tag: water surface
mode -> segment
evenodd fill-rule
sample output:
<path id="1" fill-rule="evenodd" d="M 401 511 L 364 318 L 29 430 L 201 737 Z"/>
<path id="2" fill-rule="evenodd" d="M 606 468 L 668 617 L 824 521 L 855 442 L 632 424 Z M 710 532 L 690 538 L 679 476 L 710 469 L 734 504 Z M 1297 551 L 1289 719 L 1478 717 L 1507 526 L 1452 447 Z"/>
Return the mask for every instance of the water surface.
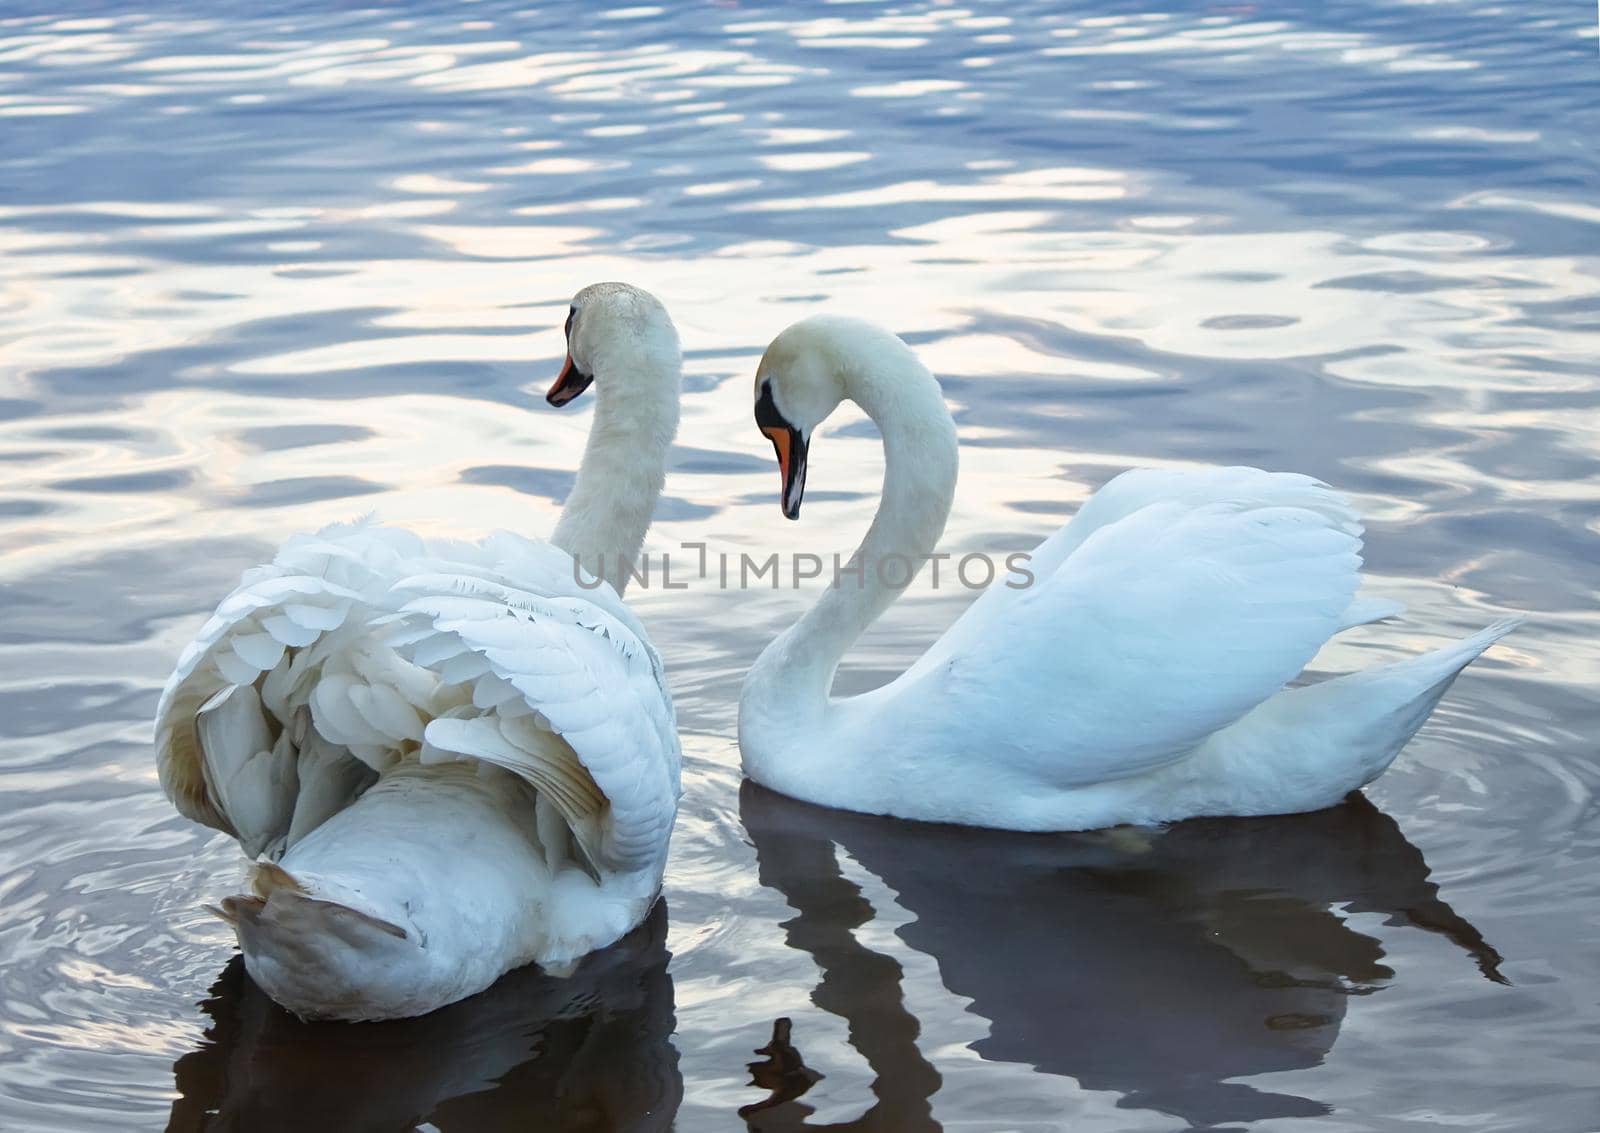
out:
<path id="1" fill-rule="evenodd" d="M 1600 215 L 1593 141 L 1600 131 L 1593 11 L 1555 2 L 869 5 L 267 5 L 49 5 L 23 0 L 0 11 L 0 1127 L 16 1130 L 195 1129 L 1166 1130 L 1593 1130 L 1600 1122 L 1600 822 L 1596 819 L 1600 555 Z M 761 346 L 790 320 L 830 307 L 885 321 L 913 342 L 944 383 L 965 450 L 947 551 L 1026 549 L 1131 464 L 1249 463 L 1316 474 L 1350 492 L 1370 519 L 1367 563 L 1379 589 L 1410 604 L 1408 621 L 1349 634 L 1317 661 L 1328 672 L 1398 658 L 1521 609 L 1531 623 L 1461 679 L 1429 725 L 1367 796 L 1320 815 L 1045 838 L 923 827 L 814 810 L 740 783 L 732 733 L 738 681 L 757 650 L 810 600 L 804 591 L 637 590 L 631 596 L 669 663 L 684 731 L 687 791 L 662 911 L 567 982 L 520 972 L 483 997 L 394 1028 L 306 1028 L 277 1012 L 243 978 L 225 927 L 200 910 L 240 876 L 234 845 L 176 817 L 156 785 L 148 724 L 169 665 L 220 594 L 287 534 L 370 511 L 430 533 L 549 532 L 576 465 L 590 411 L 545 408 L 569 294 L 606 277 L 648 285 L 670 304 L 687 349 L 685 422 L 651 547 L 704 539 L 715 552 L 845 551 L 870 520 L 881 457 L 860 416 L 844 415 L 814 444 L 806 523 L 781 521 L 769 451 L 750 423 L 750 378 Z M 840 680 L 851 691 L 904 667 L 971 596 L 920 587 L 867 636 Z"/>

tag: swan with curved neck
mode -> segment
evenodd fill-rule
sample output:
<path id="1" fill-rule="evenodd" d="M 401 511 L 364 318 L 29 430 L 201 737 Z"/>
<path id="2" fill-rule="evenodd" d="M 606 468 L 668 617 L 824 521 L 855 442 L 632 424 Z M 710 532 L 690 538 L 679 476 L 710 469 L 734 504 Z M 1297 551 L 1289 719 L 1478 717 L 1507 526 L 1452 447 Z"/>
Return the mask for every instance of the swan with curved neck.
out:
<path id="1" fill-rule="evenodd" d="M 659 891 L 678 795 L 680 754 L 661 662 L 619 594 L 648 527 L 678 420 L 680 352 L 673 324 L 656 298 L 625 284 L 598 284 L 577 293 L 567 320 L 567 359 L 547 399 L 561 407 L 595 384 L 597 408 L 579 474 L 551 544 L 500 531 L 477 545 L 429 539 L 370 523 L 337 526 L 287 541 L 272 562 L 247 573 L 180 659 L 157 708 L 157 755 L 162 784 L 182 814 L 235 836 L 252 862 L 247 891 L 222 900 L 219 913 L 234 926 L 249 973 L 276 1001 L 302 1017 L 377 1020 L 422 1014 L 480 991 L 505 972 L 533 961 L 559 971 L 624 935 L 648 913 Z M 574 558 L 612 585 L 582 577 Z"/>
<path id="2" fill-rule="evenodd" d="M 1286 687 L 1334 633 L 1400 613 L 1398 603 L 1358 598 L 1361 526 L 1345 499 L 1309 477 L 1243 468 L 1131 471 L 1109 482 L 1032 554 L 1028 588 L 991 587 L 899 678 L 862 696 L 830 698 L 834 674 L 851 644 L 898 596 L 908 563 L 919 567 L 935 548 L 951 508 L 957 472 L 957 434 L 936 380 L 902 341 L 883 329 L 849 317 L 817 316 L 785 329 L 766 350 L 756 376 L 756 422 L 778 454 L 783 514 L 798 519 L 813 433 L 843 400 L 852 400 L 874 420 L 883 438 L 885 470 L 880 508 L 849 565 L 807 613 L 766 648 L 748 674 L 740 701 L 739 738 L 745 773 L 765 786 L 820 805 L 914 819 L 1023 830 L 1068 830 L 1216 815 L 1291 813 L 1330 806 L 1380 774 L 1421 725 L 1459 672 L 1516 623 L 1507 620 L 1442 650 L 1302 688 Z"/>

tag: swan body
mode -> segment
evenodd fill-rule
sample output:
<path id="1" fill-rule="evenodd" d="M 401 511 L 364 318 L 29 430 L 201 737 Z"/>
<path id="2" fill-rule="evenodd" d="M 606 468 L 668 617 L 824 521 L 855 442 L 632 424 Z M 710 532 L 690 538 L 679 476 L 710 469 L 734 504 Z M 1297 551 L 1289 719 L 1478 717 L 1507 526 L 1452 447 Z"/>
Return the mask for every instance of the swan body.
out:
<path id="1" fill-rule="evenodd" d="M 158 706 L 156 744 L 161 783 L 182 814 L 235 836 L 253 863 L 248 892 L 224 899 L 219 912 L 234 924 L 249 973 L 276 1001 L 304 1018 L 379 1019 L 420 1015 L 484 989 L 506 971 L 534 961 L 557 973 L 641 923 L 658 894 L 679 793 L 680 751 L 662 665 L 644 630 L 602 572 L 636 556 L 664 479 L 665 458 L 676 428 L 680 356 L 673 325 L 653 297 L 623 285 L 596 285 L 575 297 L 566 364 L 549 400 L 561 405 L 595 379 L 598 407 L 579 477 L 550 544 L 501 531 L 476 544 L 428 539 L 366 521 L 289 539 L 271 562 L 248 572 L 181 657 Z"/>
<path id="2" fill-rule="evenodd" d="M 746 678 L 738 728 L 745 772 L 762 785 L 820 805 L 906 818 L 1020 830 L 1074 830 L 1211 815 L 1264 815 L 1326 808 L 1379 775 L 1421 725 L 1460 671 L 1517 623 L 1509 619 L 1435 652 L 1299 688 L 1286 688 L 1332 635 L 1401 612 L 1398 603 L 1358 597 L 1362 527 L 1345 498 L 1310 477 L 1244 468 L 1128 471 L 1107 484 L 1030 556 L 1031 586 L 992 586 L 899 679 L 863 695 L 835 700 L 828 694 L 842 653 L 898 593 L 875 566 L 891 556 L 921 564 L 937 543 L 952 501 L 957 465 L 955 428 L 933 377 L 897 337 L 859 320 L 822 316 L 791 326 L 768 349 L 757 375 L 757 419 L 780 452 L 786 514 L 797 515 L 811 433 L 842 399 L 853 399 L 878 423 L 887 459 L 882 504 L 852 564 L 809 612 L 765 650 Z"/>

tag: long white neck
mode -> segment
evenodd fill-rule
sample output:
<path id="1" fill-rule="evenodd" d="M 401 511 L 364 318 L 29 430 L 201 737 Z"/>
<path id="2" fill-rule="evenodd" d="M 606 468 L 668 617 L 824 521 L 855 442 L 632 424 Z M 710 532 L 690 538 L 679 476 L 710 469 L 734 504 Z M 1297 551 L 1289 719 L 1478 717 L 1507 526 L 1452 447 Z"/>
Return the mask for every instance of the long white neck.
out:
<path id="1" fill-rule="evenodd" d="M 883 438 L 885 472 L 881 503 L 867 534 L 838 579 L 794 626 L 774 640 L 763 653 L 747 678 L 746 697 L 784 715 L 793 723 L 823 715 L 838 664 L 852 643 L 898 596 L 912 572 L 920 570 L 943 532 L 953 498 L 958 468 L 957 433 L 935 378 L 898 339 L 878 331 L 852 352 L 839 351 L 838 366 L 845 393 L 875 421 Z"/>
<path id="2" fill-rule="evenodd" d="M 550 541 L 576 558 L 587 571 L 611 583 L 620 594 L 625 589 L 631 567 L 638 556 L 664 483 L 667 458 L 678 427 L 681 360 L 675 336 L 669 331 L 653 340 L 615 344 L 594 361 L 595 414 L 579 472 Z"/>

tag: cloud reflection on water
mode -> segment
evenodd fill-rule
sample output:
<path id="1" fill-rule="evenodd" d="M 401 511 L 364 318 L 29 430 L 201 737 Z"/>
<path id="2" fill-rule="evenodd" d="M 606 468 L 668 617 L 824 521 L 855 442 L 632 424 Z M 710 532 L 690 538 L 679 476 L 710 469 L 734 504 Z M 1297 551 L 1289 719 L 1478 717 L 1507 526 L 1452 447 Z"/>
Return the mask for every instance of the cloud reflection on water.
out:
<path id="1" fill-rule="evenodd" d="M 1371 520 L 1368 565 L 1416 617 L 1336 643 L 1324 668 L 1372 664 L 1483 622 L 1483 607 L 1536 613 L 1514 644 L 1468 676 L 1373 796 L 1391 816 L 1353 810 L 1208 840 L 1179 830 L 1142 855 L 1066 839 L 1030 866 L 1027 853 L 947 835 L 777 821 L 779 848 L 735 809 L 737 681 L 755 651 L 798 612 L 807 595 L 639 592 L 634 600 L 671 665 L 689 752 L 688 794 L 669 881 L 682 1126 L 714 1130 L 766 1093 L 750 1087 L 748 1054 L 791 1017 L 790 1045 L 822 1079 L 759 1120 L 986 1120 L 1008 1100 L 1109 1131 L 1171 1127 L 1171 1117 L 1329 1110 L 1328 1130 L 1369 1128 L 1421 1106 L 1458 1123 L 1520 1106 L 1556 1132 L 1592 1125 L 1594 1037 L 1573 1007 L 1593 987 L 1598 355 L 1591 18 L 1545 0 L 1520 5 L 221 6 L 202 17 L 160 5 L 65 21 L 42 0 L 21 0 L 0 17 L 0 1119 L 8 1128 L 97 1129 L 166 1119 L 171 1059 L 191 1055 L 206 1019 L 193 1008 L 231 946 L 199 909 L 237 861 L 170 813 L 149 766 L 148 719 L 172 659 L 216 597 L 288 532 L 372 510 L 431 532 L 548 531 L 586 433 L 587 409 L 555 414 L 535 397 L 559 363 L 561 322 L 571 293 L 594 278 L 624 277 L 670 304 L 689 353 L 681 446 L 653 548 L 705 538 L 736 552 L 839 551 L 866 525 L 882 464 L 862 420 L 843 416 L 817 443 L 805 527 L 783 524 L 750 417 L 749 380 L 766 339 L 825 305 L 887 322 L 908 336 L 945 382 L 966 452 L 947 550 L 1005 552 L 1030 546 L 1120 468 L 1136 463 L 1255 463 L 1311 471 L 1351 491 Z M 925 645 L 963 596 L 914 592 L 862 644 L 841 678 L 849 689 L 884 680 Z M 1437 937 L 1387 922 L 1445 899 L 1507 955 L 1505 989 L 1484 979 Z M 874 1000 L 811 1005 L 822 959 L 790 944 L 788 900 Z M 1165 978 L 1173 1030 L 1127 1007 L 1126 966 L 1142 956 Z M 1056 933 L 1077 965 L 1032 962 L 1015 974 L 962 933 L 978 915 L 1020 955 L 1046 956 Z M 1134 1048 L 1187 1035 L 1185 1082 L 1156 1081 Z M 1088 1012 L 1108 1042 L 1031 1009 L 1053 996 Z M 1048 917 L 984 903 L 1034 883 L 1050 898 Z M 791 836 L 822 865 L 810 893 L 785 870 Z M 970 884 L 953 892 L 917 875 L 919 861 Z M 1311 1022 L 1263 1034 L 1253 1024 L 1283 1014 Z"/>

